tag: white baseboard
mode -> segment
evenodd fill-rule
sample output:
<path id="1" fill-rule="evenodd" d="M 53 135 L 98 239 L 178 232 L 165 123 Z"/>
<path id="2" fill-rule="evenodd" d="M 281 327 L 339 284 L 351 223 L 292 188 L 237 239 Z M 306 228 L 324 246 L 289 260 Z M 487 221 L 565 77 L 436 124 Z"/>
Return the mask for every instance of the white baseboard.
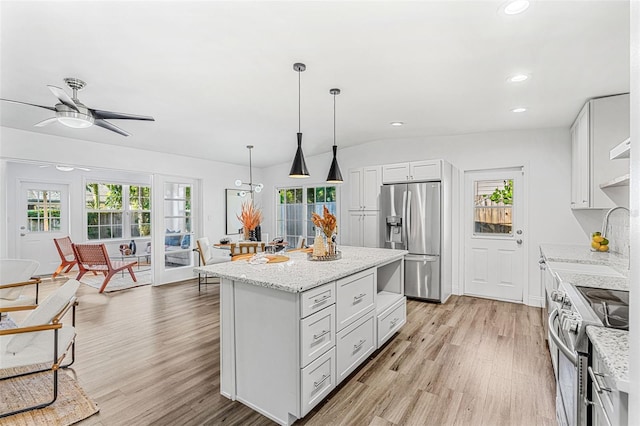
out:
<path id="1" fill-rule="evenodd" d="M 544 305 L 544 298 L 539 296 L 533 296 L 529 295 L 528 300 L 526 304 L 529 306 L 539 307 L 543 307 Z"/>

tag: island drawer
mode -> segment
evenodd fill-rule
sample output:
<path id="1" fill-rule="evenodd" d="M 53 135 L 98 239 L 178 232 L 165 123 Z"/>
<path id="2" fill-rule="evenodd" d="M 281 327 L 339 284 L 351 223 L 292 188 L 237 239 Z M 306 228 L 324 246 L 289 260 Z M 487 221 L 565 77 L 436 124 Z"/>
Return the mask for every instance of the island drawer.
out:
<path id="1" fill-rule="evenodd" d="M 403 298 L 391 306 L 378 316 L 377 321 L 377 347 L 379 348 L 383 344 L 399 329 L 406 323 L 406 297 Z"/>
<path id="2" fill-rule="evenodd" d="M 363 362 L 375 349 L 375 338 L 376 334 L 375 329 L 375 310 L 371 310 L 368 314 L 338 333 L 336 345 L 337 357 L 337 367 L 338 371 L 337 378 L 337 384 L 343 380 Z"/>
<path id="3" fill-rule="evenodd" d="M 320 311 L 301 320 L 301 366 L 305 366 L 322 354 L 335 345 L 335 304 Z"/>
<path id="4" fill-rule="evenodd" d="M 336 363 L 335 348 L 332 348 L 302 370 L 301 379 L 301 413 L 300 417 L 303 417 L 318 403 L 334 389 L 336 385 Z"/>
<path id="5" fill-rule="evenodd" d="M 301 293 L 301 318 L 304 318 L 329 306 L 336 301 L 336 282 L 331 282 Z"/>
<path id="6" fill-rule="evenodd" d="M 338 299 L 336 312 L 337 320 L 337 331 L 341 330 L 373 308 L 375 304 L 376 284 L 376 273 L 375 269 L 370 269 L 339 280 L 336 282 L 337 301 Z"/>

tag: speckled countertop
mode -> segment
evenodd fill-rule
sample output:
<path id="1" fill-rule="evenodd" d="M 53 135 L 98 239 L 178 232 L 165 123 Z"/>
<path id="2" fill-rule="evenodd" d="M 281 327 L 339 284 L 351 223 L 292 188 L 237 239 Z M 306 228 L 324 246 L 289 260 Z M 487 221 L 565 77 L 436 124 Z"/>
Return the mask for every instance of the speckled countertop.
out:
<path id="1" fill-rule="evenodd" d="M 608 372 L 615 380 L 617 389 L 628 394 L 630 389 L 629 378 L 629 346 L 628 337 L 629 333 L 626 331 L 594 326 L 587 326 L 587 335 L 609 371 Z"/>
<path id="2" fill-rule="evenodd" d="M 610 252 L 595 252 L 591 250 L 587 242 L 583 245 L 571 244 L 541 244 L 539 248 L 548 262 L 562 262 L 605 265 L 611 267 L 623 275 L 628 277 L 629 271 L 629 259 L 616 253 Z"/>
<path id="3" fill-rule="evenodd" d="M 400 259 L 409 252 L 401 250 L 340 246 L 338 250 L 342 252 L 342 258 L 334 261 L 308 261 L 306 253 L 301 252 L 285 253 L 290 257 L 290 261 L 279 263 L 253 265 L 244 260 L 222 263 L 194 268 L 195 272 L 205 273 L 214 276 L 280 290 L 292 292 L 302 292 L 318 286 L 353 274 L 370 268 Z"/>
<path id="4" fill-rule="evenodd" d="M 629 291 L 629 279 L 625 277 L 617 277 L 594 275 L 581 274 L 558 271 L 557 274 L 563 282 L 568 282 L 577 286 L 597 288 L 618 290 Z"/>

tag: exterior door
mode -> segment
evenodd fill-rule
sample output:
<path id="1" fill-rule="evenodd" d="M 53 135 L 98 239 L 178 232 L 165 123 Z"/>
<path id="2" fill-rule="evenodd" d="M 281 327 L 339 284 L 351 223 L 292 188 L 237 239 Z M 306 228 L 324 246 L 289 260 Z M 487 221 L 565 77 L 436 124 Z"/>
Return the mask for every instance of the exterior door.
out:
<path id="1" fill-rule="evenodd" d="M 524 223 L 523 218 L 524 193 L 522 188 L 523 168 L 465 172 L 465 265 L 464 294 L 516 302 L 523 302 L 523 290 L 526 277 L 525 262 L 527 234 L 523 228 Z"/>
<path id="2" fill-rule="evenodd" d="M 53 273 L 61 262 L 52 239 L 69 235 L 69 194 L 68 186 L 64 184 L 55 184 L 39 182 L 33 182 L 21 181 L 17 192 L 16 213 L 16 240 L 17 244 L 16 251 L 18 257 L 22 259 L 32 259 L 37 261 L 41 264 L 35 274 L 43 275 Z"/>

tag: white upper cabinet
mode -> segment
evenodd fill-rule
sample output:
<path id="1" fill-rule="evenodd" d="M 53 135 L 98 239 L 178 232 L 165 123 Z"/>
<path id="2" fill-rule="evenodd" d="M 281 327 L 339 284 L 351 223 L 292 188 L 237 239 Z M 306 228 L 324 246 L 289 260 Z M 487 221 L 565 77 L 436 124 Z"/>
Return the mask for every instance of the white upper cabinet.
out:
<path id="1" fill-rule="evenodd" d="M 610 151 L 628 138 L 630 133 L 630 114 L 629 95 L 625 94 L 590 100 L 583 108 L 571 128 L 572 146 L 572 165 L 571 208 L 610 208 L 619 204 L 620 194 L 606 185 L 610 182 L 615 182 L 622 176 L 629 173 L 629 159 L 610 161 Z"/>
<path id="2" fill-rule="evenodd" d="M 419 181 L 440 180 L 442 172 L 442 164 L 441 160 L 426 160 L 403 163 L 399 163 L 384 165 L 382 169 L 382 184 L 412 181 Z"/>
<path id="3" fill-rule="evenodd" d="M 370 210 L 375 211 L 379 210 L 378 201 L 381 183 L 380 177 L 381 175 L 381 167 L 376 166 L 368 167 L 349 169 L 349 210 Z"/>

